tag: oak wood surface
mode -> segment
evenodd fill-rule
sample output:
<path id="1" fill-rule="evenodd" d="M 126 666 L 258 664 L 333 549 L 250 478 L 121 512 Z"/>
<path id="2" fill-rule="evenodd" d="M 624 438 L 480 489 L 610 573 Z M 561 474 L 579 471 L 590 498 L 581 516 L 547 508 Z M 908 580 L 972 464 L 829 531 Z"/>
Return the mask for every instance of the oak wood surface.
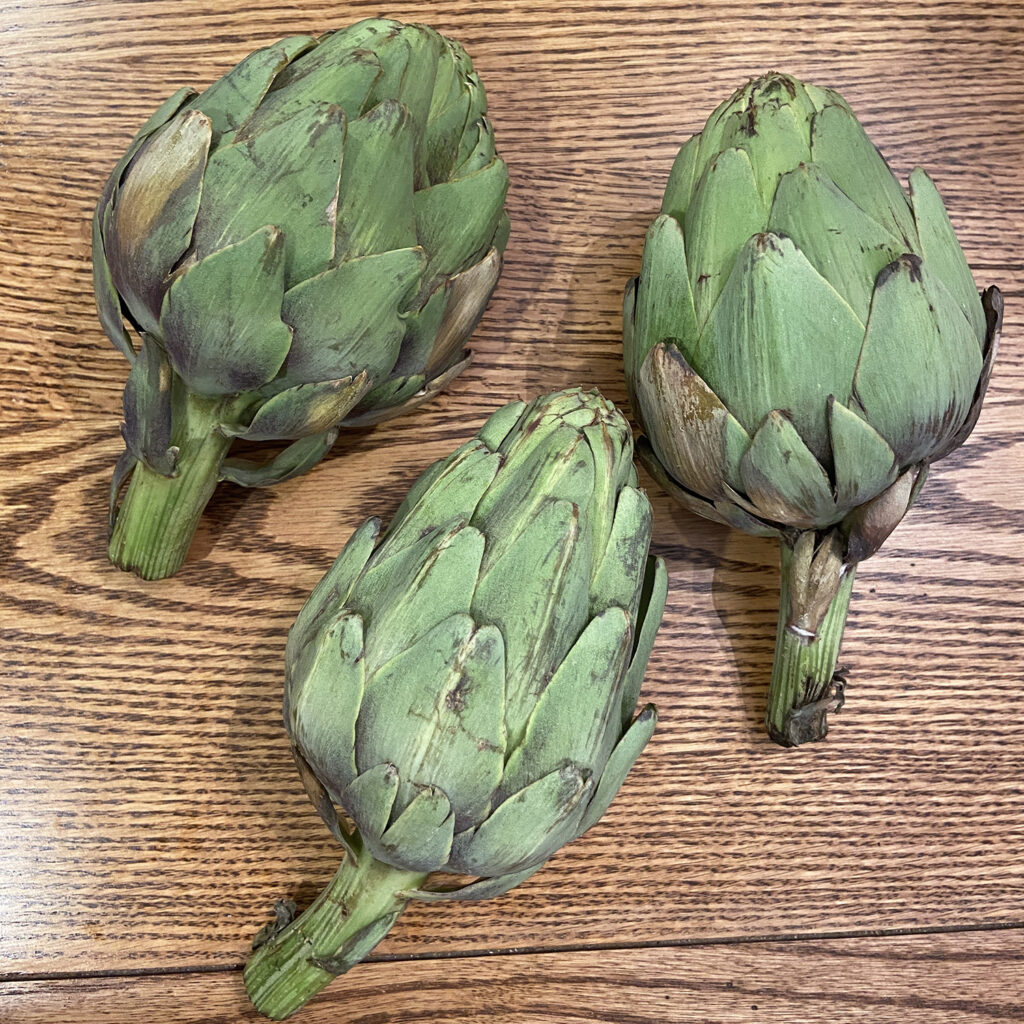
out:
<path id="1" fill-rule="evenodd" d="M 107 173 L 141 121 L 178 85 L 209 83 L 253 48 L 294 32 L 321 31 L 382 12 L 376 3 L 23 0 L 0 9 L 0 672 L 0 979 L 0 1020 L 28 1005 L 34 1022 L 117 988 L 124 1000 L 209 1003 L 213 1020 L 241 1019 L 234 973 L 275 898 L 309 899 L 330 877 L 339 855 L 301 791 L 279 719 L 284 635 L 307 594 L 354 527 L 369 514 L 391 515 L 416 474 L 471 433 L 498 403 L 574 384 L 594 385 L 625 406 L 619 347 L 621 287 L 634 272 L 676 148 L 745 77 L 776 67 L 841 90 L 900 175 L 923 163 L 941 187 L 979 286 L 999 283 L 1008 301 L 1003 343 L 980 424 L 966 446 L 935 468 L 917 506 L 858 577 L 842 660 L 852 671 L 848 705 L 824 744 L 786 753 L 761 735 L 779 585 L 773 545 L 707 524 L 675 508 L 650 480 L 658 549 L 671 568 L 671 599 L 644 689 L 663 714 L 657 735 L 604 821 L 511 895 L 490 904 L 411 908 L 379 950 L 383 956 L 588 947 L 554 968 L 572 977 L 615 961 L 631 981 L 592 996 L 606 1020 L 787 1020 L 784 1002 L 762 1017 L 722 1001 L 666 1019 L 640 991 L 678 971 L 710 976 L 742 961 L 756 977 L 801 976 L 796 945 L 742 944 L 745 939 L 903 929 L 1002 926 L 992 975 L 971 974 L 962 1008 L 904 1008 L 897 1020 L 1002 1020 L 1024 997 L 1017 959 L 1024 929 L 1024 710 L 1021 700 L 1024 498 L 1024 360 L 1020 346 L 1024 284 L 1024 4 L 1014 3 L 647 4 L 642 2 L 400 3 L 386 14 L 430 23 L 465 43 L 486 85 L 499 146 L 510 167 L 513 232 L 503 278 L 473 341 L 477 361 L 437 402 L 389 425 L 344 436 L 332 457 L 307 476 L 262 492 L 223 486 L 209 507 L 185 569 L 173 580 L 147 584 L 111 568 L 105 558 L 106 500 L 127 366 L 100 332 L 90 288 L 89 215 Z M 361 1020 L 391 1020 L 376 994 L 421 978 L 435 1018 L 474 1021 L 456 975 L 507 1020 L 566 1019 L 531 1006 L 532 958 L 372 965 L 359 990 Z M 950 984 L 975 939 L 915 937 L 921 983 Z M 866 992 L 896 976 L 885 946 L 848 938 Z M 33 977 L 222 966 L 226 973 L 94 981 L 23 981 Z M 616 946 L 714 940 L 712 951 L 614 951 Z M 870 1001 L 837 1006 L 835 1020 L 870 1015 Z"/>
<path id="2" fill-rule="evenodd" d="M 709 1024 L 794 1024 L 898 1021 L 902 1024 L 989 1024 L 1022 1020 L 1018 978 L 1024 966 L 1024 950 L 1013 932 L 761 943 L 477 957 L 465 959 L 365 963 L 319 995 L 302 1011 L 302 1024 L 411 1024 L 416 1021 L 455 1024 L 581 1024 L 595 1021 L 610 1024 Z M 260 1020 L 246 999 L 239 970 L 142 977 L 127 985 L 121 978 L 9 983 L 5 1007 L 7 1024 L 125 1024 L 164 1024 L 167 1020 L 229 1024 Z"/>

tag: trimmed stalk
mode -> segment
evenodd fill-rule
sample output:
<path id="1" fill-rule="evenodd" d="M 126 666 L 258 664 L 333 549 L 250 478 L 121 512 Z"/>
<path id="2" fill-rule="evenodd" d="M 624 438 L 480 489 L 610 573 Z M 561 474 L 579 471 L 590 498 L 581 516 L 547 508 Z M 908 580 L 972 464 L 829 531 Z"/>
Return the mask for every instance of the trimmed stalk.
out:
<path id="1" fill-rule="evenodd" d="M 347 856 L 330 883 L 305 912 L 258 947 L 246 966 L 243 977 L 250 1000 L 260 1013 L 280 1021 L 295 1012 L 333 979 L 358 963 L 383 939 L 409 901 L 403 892 L 422 886 L 428 875 L 396 868 L 377 860 L 357 846 L 357 856 Z"/>
<path id="2" fill-rule="evenodd" d="M 222 435 L 217 428 L 223 420 L 228 402 L 223 398 L 208 398 L 187 394 L 181 404 L 181 415 L 175 415 L 176 428 L 171 440 L 179 449 L 176 473 L 170 477 L 157 473 L 140 460 L 132 471 L 127 492 L 117 513 L 109 544 L 109 558 L 119 567 L 149 580 L 166 578 L 174 574 L 184 562 L 201 516 L 217 485 L 223 461 L 233 439 Z"/>
<path id="3" fill-rule="evenodd" d="M 766 721 L 769 734 L 774 741 L 784 746 L 794 746 L 824 738 L 828 730 L 827 713 L 840 710 L 843 703 L 843 687 L 835 671 L 853 587 L 856 564 L 846 564 L 838 578 L 835 592 L 813 635 L 794 627 L 793 595 L 798 586 L 794 574 L 800 572 L 799 557 L 794 557 L 794 549 L 784 542 L 781 546 L 781 582 L 778 626 Z"/>

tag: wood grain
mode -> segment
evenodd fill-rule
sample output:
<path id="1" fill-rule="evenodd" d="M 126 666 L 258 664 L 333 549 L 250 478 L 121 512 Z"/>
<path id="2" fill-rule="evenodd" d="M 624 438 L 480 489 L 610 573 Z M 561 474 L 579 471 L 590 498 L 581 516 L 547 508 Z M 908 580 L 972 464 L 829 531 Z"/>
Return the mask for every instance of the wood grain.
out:
<path id="1" fill-rule="evenodd" d="M 417 1021 L 457 1024 L 580 1024 L 584 1022 L 694 1024 L 843 1024 L 858 1022 L 914 1024 L 993 1024 L 1024 1019 L 1019 997 L 1024 951 L 1021 932 L 1005 932 L 779 943 L 482 957 L 453 960 L 362 964 L 312 1001 L 302 1012 L 302 1024 L 412 1024 Z M 230 1024 L 261 1020 L 247 1003 L 239 971 L 140 978 L 127 985 L 122 977 L 69 982 L 13 982 L 3 987 L 7 1024 L 124 1024 L 163 1024 L 167 1021 Z"/>
<path id="2" fill-rule="evenodd" d="M 746 76 L 775 66 L 843 91 L 900 175 L 922 162 L 941 186 L 980 287 L 997 282 L 1008 298 L 1004 341 L 984 412 L 970 443 L 935 469 L 919 503 L 880 553 L 860 570 L 842 661 L 852 669 L 849 703 L 825 745 L 790 753 L 773 748 L 760 734 L 778 594 L 774 547 L 702 522 L 672 506 L 650 481 L 658 549 L 670 565 L 672 596 L 644 690 L 663 710 L 657 736 L 605 820 L 512 895 L 485 905 L 411 909 L 379 951 L 385 955 L 722 940 L 886 929 L 1024 924 L 1024 709 L 1019 701 L 1024 510 L 1024 361 L 1021 350 L 1024 213 L 1024 7 L 1020 3 L 646 4 L 639 1 L 399 4 L 390 15 L 427 21 L 466 44 L 486 84 L 500 147 L 511 168 L 512 238 L 500 287 L 473 341 L 477 361 L 440 400 L 400 421 L 343 438 L 335 455 L 310 474 L 269 491 L 219 490 L 179 578 L 146 585 L 105 562 L 106 500 L 127 366 L 99 331 L 91 291 L 88 217 L 106 175 L 139 123 L 178 85 L 209 83 L 254 47 L 297 31 L 322 31 L 380 11 L 374 3 L 201 3 L 197 0 L 8 2 L 0 13 L 0 238 L 0 465 L 0 621 L 5 698 L 0 704 L 0 976 L 237 965 L 276 897 L 307 899 L 329 878 L 339 855 L 301 792 L 279 719 L 283 638 L 305 596 L 355 526 L 369 514 L 391 515 L 418 472 L 471 433 L 498 403 L 580 382 L 626 403 L 620 365 L 620 299 L 678 146 Z M 769 979 L 769 946 L 713 947 L 718 968 L 689 951 L 577 953 L 564 975 L 613 962 L 633 981 L 593 998 L 615 1019 L 750 1020 L 700 991 L 694 1017 L 675 1001 L 695 998 L 685 986 L 670 990 L 673 1018 L 653 1014 L 674 971 L 710 977 L 732 960 Z M 465 969 L 508 1020 L 571 1019 L 533 1007 L 525 959 L 415 965 L 432 993 L 430 1019 L 473 1020 L 447 981 Z M 140 1008 L 180 997 L 240 1020 L 233 977 L 194 975 L 188 982 L 146 978 L 121 994 Z M 977 980 L 980 1011 L 904 1006 L 898 1020 L 1002 1020 L 1024 987 L 1006 966 Z M 100 1005 L 120 981 L 9 987 L 0 1014 L 28 1005 L 41 1021 L 80 992 Z M 948 962 L 922 959 L 921 985 L 953 983 Z M 385 985 L 405 984 L 408 966 L 371 968 Z M 860 1019 L 867 1004 L 814 1019 Z M 364 1020 L 384 1020 L 365 994 Z"/>

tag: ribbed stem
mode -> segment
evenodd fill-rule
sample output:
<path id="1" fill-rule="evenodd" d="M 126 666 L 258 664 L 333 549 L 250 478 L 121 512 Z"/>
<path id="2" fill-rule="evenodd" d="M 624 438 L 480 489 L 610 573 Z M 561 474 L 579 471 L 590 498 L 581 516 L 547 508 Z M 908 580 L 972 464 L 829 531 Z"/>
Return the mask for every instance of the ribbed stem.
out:
<path id="1" fill-rule="evenodd" d="M 176 476 L 163 476 L 140 462 L 133 468 L 127 492 L 118 511 L 108 547 L 111 562 L 148 580 L 161 579 L 173 575 L 183 564 L 203 511 L 215 489 L 224 457 L 232 440 L 215 429 L 225 414 L 224 399 L 211 399 L 188 395 L 175 410 L 175 426 L 171 442 L 179 448 Z"/>
<path id="2" fill-rule="evenodd" d="M 400 893 L 421 886 L 428 875 L 390 867 L 362 851 L 357 858 L 346 857 L 329 885 L 306 911 L 256 950 L 244 969 L 244 981 L 250 1000 L 259 1012 L 277 1021 L 292 1015 L 334 978 L 362 960 L 384 937 L 408 902 Z"/>
<path id="3" fill-rule="evenodd" d="M 847 566 L 838 587 L 812 642 L 789 627 L 793 555 L 793 551 L 787 544 L 781 543 L 781 584 L 778 626 L 766 721 L 768 733 L 775 742 L 788 747 L 822 739 L 828 732 L 827 714 L 840 708 L 843 702 L 842 683 L 835 680 L 835 671 L 854 581 L 856 565 Z"/>

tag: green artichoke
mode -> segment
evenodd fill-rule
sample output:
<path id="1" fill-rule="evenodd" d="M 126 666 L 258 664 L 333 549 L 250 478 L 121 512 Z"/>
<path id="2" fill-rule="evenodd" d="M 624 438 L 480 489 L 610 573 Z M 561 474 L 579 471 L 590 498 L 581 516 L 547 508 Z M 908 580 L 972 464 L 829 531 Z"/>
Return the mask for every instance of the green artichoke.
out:
<path id="1" fill-rule="evenodd" d="M 381 540 L 377 518 L 361 525 L 301 611 L 290 633 L 286 653 L 285 719 L 307 791 L 348 854 L 333 882 L 303 916 L 262 944 L 245 970 L 246 985 L 256 1008 L 277 1019 L 295 1010 L 334 976 L 357 964 L 388 931 L 408 900 L 478 899 L 503 894 L 600 819 L 654 730 L 657 711 L 649 704 L 634 720 L 633 711 L 667 596 L 664 563 L 648 555 L 652 510 L 636 483 L 631 432 L 623 417 L 599 395 L 575 390 L 505 406 L 489 418 L 475 439 L 430 467 L 416 483 Z M 428 873 L 436 871 L 478 876 L 476 881 L 457 888 L 424 888 Z M 348 812 L 354 831 L 340 821 L 335 804 Z"/>
<path id="2" fill-rule="evenodd" d="M 94 278 L 101 323 L 132 365 L 124 393 L 123 452 L 111 488 L 111 560 L 148 579 L 171 575 L 181 566 L 203 509 L 220 479 L 247 486 L 270 485 L 305 472 L 328 453 L 341 427 L 369 425 L 406 411 L 436 394 L 470 362 L 463 348 L 495 287 L 508 234 L 506 167 L 495 151 L 483 87 L 462 47 L 425 26 L 370 19 L 322 38 L 292 37 L 255 52 L 203 93 L 179 90 L 144 125 L 110 176 L 96 210 L 93 233 Z M 291 443 L 264 463 L 228 455 L 234 440 Z M 118 512 L 118 494 L 130 473 L 129 489 Z M 130 339 L 125 320 L 139 333 L 138 352 Z"/>
<path id="3" fill-rule="evenodd" d="M 702 132 L 684 144 L 674 163 L 660 214 L 647 234 L 640 275 L 627 289 L 624 308 L 624 361 L 634 409 L 645 434 L 637 453 L 656 479 L 686 508 L 749 533 L 780 538 L 782 555 L 780 618 L 767 721 L 772 738 L 791 746 L 826 734 L 826 714 L 843 703 L 843 681 L 834 672 L 856 565 L 877 550 L 916 498 L 930 464 L 961 445 L 976 424 L 997 345 L 1003 303 L 996 288 L 980 297 L 935 185 L 921 168 L 911 172 L 909 199 L 844 100 L 836 92 L 802 84 L 788 75 L 771 74 L 748 83 L 714 112 Z"/>

